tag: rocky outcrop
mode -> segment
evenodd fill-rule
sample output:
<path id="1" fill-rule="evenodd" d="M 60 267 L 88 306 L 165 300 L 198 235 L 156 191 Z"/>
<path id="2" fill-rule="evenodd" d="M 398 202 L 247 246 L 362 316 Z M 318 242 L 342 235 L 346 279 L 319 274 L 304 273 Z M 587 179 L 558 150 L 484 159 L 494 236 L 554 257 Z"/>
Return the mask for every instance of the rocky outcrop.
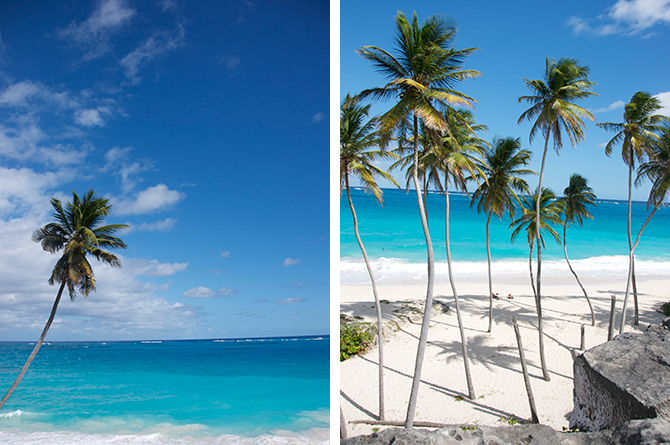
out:
<path id="1" fill-rule="evenodd" d="M 630 421 L 618 427 L 596 432 L 578 433 L 558 432 L 547 426 L 541 425 L 526 425 L 491 427 L 479 426 L 472 429 L 455 425 L 446 427 L 436 431 L 428 431 L 416 429 L 391 428 L 375 434 L 341 440 L 341 445 L 490 445 L 605 445 L 618 444 L 653 445 L 670 444 L 670 423 L 660 418 Z"/>
<path id="2" fill-rule="evenodd" d="M 621 425 L 629 420 L 659 417 L 670 421 L 670 331 L 664 326 L 651 326 L 644 334 L 626 333 L 617 336 L 613 340 L 595 347 L 576 357 L 574 363 L 574 407 L 569 419 L 571 428 L 577 428 L 582 431 L 596 431 Z"/>

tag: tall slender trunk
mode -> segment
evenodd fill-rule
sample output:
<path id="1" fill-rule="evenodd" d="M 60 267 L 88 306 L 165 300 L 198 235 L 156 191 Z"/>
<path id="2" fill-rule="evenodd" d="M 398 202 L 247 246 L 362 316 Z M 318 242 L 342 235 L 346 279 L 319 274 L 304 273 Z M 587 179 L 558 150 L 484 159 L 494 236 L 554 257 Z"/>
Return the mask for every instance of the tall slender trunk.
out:
<path id="1" fill-rule="evenodd" d="M 534 249 L 533 248 L 533 244 L 535 240 L 534 240 L 529 243 L 530 254 L 529 255 L 529 261 L 530 279 L 533 292 L 534 298 L 537 298 L 537 292 L 534 279 L 532 265 L 532 261 Z"/>
<path id="2" fill-rule="evenodd" d="M 355 235 L 363 255 L 366 266 L 371 280 L 377 316 L 377 330 L 379 358 L 378 369 L 379 391 L 379 420 L 384 420 L 385 415 L 384 404 L 384 384 L 383 371 L 384 367 L 383 352 L 384 347 L 383 338 L 382 319 L 381 304 L 378 296 L 376 284 L 366 251 L 359 234 L 357 218 L 351 197 L 348 178 L 348 173 L 345 177 L 345 181 L 347 196 L 353 219 L 354 229 Z"/>
<path id="3" fill-rule="evenodd" d="M 433 300 L 434 274 L 434 259 L 433 248 L 428 226 L 427 216 L 424 208 L 418 175 L 418 119 L 416 114 L 414 114 L 414 158 L 413 179 L 416 191 L 423 231 L 426 240 L 427 256 L 427 285 L 426 300 L 415 365 L 415 368 L 405 424 L 405 428 L 412 428 L 414 420 L 415 413 L 422 368 L 429 327 L 431 311 Z"/>
<path id="4" fill-rule="evenodd" d="M 34 348 L 13 384 L 4 396 L 0 402 L 0 409 L 2 408 L 19 384 L 27 371 L 29 366 L 34 359 L 42 344 L 52 323 L 56 313 L 58 305 L 62 295 L 65 286 L 65 282 L 63 282 L 60 287 L 55 301 L 52 308 L 50 316 L 38 341 Z"/>
<path id="5" fill-rule="evenodd" d="M 489 225 L 491 217 L 491 213 L 489 213 L 487 218 L 486 229 L 486 246 L 487 250 L 488 272 L 489 296 L 489 319 L 488 332 L 490 333 L 492 330 L 492 320 L 493 298 L 492 282 L 491 259 L 490 245 L 489 230 Z"/>
<path id="6" fill-rule="evenodd" d="M 575 271 L 574 271 L 568 258 L 567 247 L 567 226 L 568 222 L 566 218 L 564 229 L 563 243 L 564 249 L 565 258 L 570 270 L 574 276 L 582 291 L 586 299 L 590 309 L 592 321 L 592 326 L 595 326 L 595 317 L 593 308 L 589 298 L 585 289 L 579 279 Z"/>
<path id="7" fill-rule="evenodd" d="M 449 278 L 454 298 L 455 307 L 462 345 L 462 350 L 469 399 L 474 400 L 476 396 L 474 390 L 469 365 L 469 358 L 467 348 L 467 342 L 463 326 L 459 305 L 458 295 L 452 273 L 452 266 L 450 250 L 449 223 L 449 212 L 450 208 L 449 204 L 448 185 L 446 174 L 445 175 L 445 194 L 446 206 L 445 229 L 446 251 L 447 257 Z"/>
<path id="8" fill-rule="evenodd" d="M 543 377 L 545 381 L 550 381 L 550 377 L 546 365 L 543 337 L 543 331 L 541 305 L 541 235 L 540 231 L 541 223 L 541 219 L 540 206 L 542 194 L 542 184 L 546 157 L 550 132 L 547 131 L 541 164 L 541 168 L 538 187 L 536 203 L 536 227 L 537 249 L 537 274 L 536 297 L 536 305 L 538 317 L 539 347 L 540 358 Z"/>
<path id="9" fill-rule="evenodd" d="M 547 369 L 544 352 L 543 320 L 542 313 L 540 291 L 540 278 L 540 260 L 541 262 L 540 253 L 541 247 L 540 243 L 540 239 L 538 237 L 537 241 L 538 267 L 537 275 L 538 273 L 538 284 L 536 298 L 536 306 L 538 317 L 539 345 L 538 343 L 540 354 L 541 366 L 543 373 L 543 377 L 545 381 L 550 381 L 550 377 Z"/>
<path id="10" fill-rule="evenodd" d="M 627 232 L 629 248 L 629 252 L 633 250 L 632 233 L 632 176 L 634 168 L 634 153 L 632 148 L 630 152 L 629 164 L 628 187 L 628 209 Z M 639 316 L 638 309 L 638 301 L 636 280 L 634 264 L 634 256 L 633 258 L 631 268 L 635 311 L 634 318 L 634 324 L 638 325 Z"/>
<path id="11" fill-rule="evenodd" d="M 634 252 L 637 247 L 639 243 L 642 232 L 653 216 L 658 208 L 658 204 L 650 214 L 647 218 L 642 226 L 639 231 L 636 239 L 635 244 L 632 245 L 629 256 L 629 269 L 625 296 L 623 304 L 621 320 L 619 332 L 621 334 L 624 330 L 627 306 L 630 288 L 632 280 L 633 272 L 634 256 Z"/>

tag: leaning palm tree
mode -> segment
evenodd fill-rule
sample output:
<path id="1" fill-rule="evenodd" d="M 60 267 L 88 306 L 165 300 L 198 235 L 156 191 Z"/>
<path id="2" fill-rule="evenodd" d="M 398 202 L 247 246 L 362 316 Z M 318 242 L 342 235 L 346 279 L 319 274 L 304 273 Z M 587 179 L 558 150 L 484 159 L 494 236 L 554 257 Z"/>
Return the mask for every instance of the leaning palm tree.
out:
<path id="1" fill-rule="evenodd" d="M 619 333 L 623 333 L 625 324 L 627 305 L 633 273 L 633 264 L 634 252 L 639 243 L 642 232 L 660 206 L 664 202 L 670 187 L 670 123 L 667 123 L 661 130 L 661 134 L 658 140 L 652 144 L 652 149 L 648 152 L 649 156 L 649 160 L 641 164 L 636 179 L 636 183 L 646 176 L 653 182 L 648 200 L 648 207 L 654 207 L 641 227 L 635 241 L 630 250 L 629 259 L 629 269 L 625 296 L 622 311 Z"/>
<path id="2" fill-rule="evenodd" d="M 449 280 L 452 290 L 461 339 L 461 343 L 469 398 L 475 400 L 475 394 L 470 371 L 466 337 L 462 321 L 457 290 L 453 276 L 450 245 L 449 224 L 450 203 L 449 196 L 449 184 L 451 183 L 457 191 L 467 192 L 467 178 L 477 178 L 481 172 L 476 163 L 474 156 L 483 153 L 486 142 L 475 135 L 474 130 L 486 130 L 487 126 L 475 125 L 474 116 L 467 110 L 447 110 L 443 115 L 450 128 L 450 133 L 437 138 L 437 143 L 432 145 L 430 150 L 426 152 L 422 160 L 426 170 L 431 172 L 430 177 L 438 190 L 444 193 L 446 203 L 445 218 L 445 232 L 446 250 Z"/>
<path id="3" fill-rule="evenodd" d="M 578 174 L 573 174 L 570 178 L 569 185 L 564 190 L 564 196 L 560 199 L 563 203 L 563 214 L 565 219 L 563 229 L 563 245 L 565 258 L 569 268 L 583 292 L 590 309 L 592 322 L 592 326 L 595 326 L 595 314 L 590 300 L 587 293 L 575 271 L 574 271 L 568 258 L 567 247 L 567 227 L 576 221 L 582 226 L 583 222 L 583 217 L 590 218 L 594 218 L 586 209 L 586 205 L 596 205 L 595 200 L 596 196 L 592 193 L 592 189 L 588 185 L 587 179 Z"/>
<path id="4" fill-rule="evenodd" d="M 375 130 L 375 123 L 374 119 L 366 121 L 369 111 L 370 105 L 362 106 L 354 99 L 347 95 L 341 107 L 340 128 L 340 190 L 345 189 L 353 219 L 354 232 L 363 256 L 371 281 L 377 316 L 377 329 L 379 360 L 379 420 L 384 420 L 385 415 L 384 410 L 383 349 L 383 335 L 381 306 L 377 291 L 376 283 L 365 248 L 361 239 L 358 228 L 358 222 L 350 192 L 349 179 L 350 175 L 357 177 L 367 190 L 374 194 L 379 203 L 383 205 L 382 191 L 376 182 L 376 175 L 397 184 L 391 175 L 373 164 L 377 159 L 394 159 L 396 155 L 387 151 L 373 149 L 378 147 L 378 139 Z"/>
<path id="5" fill-rule="evenodd" d="M 459 106 L 472 106 L 473 99 L 453 89 L 454 85 L 461 80 L 480 76 L 478 71 L 461 69 L 463 61 L 474 49 L 455 50 L 452 45 L 456 35 L 456 26 L 446 23 L 440 16 L 432 16 L 419 26 L 415 13 L 410 24 L 403 13 L 398 12 L 395 19 L 396 27 L 396 56 L 378 47 L 364 46 L 357 52 L 363 57 L 371 61 L 375 67 L 389 81 L 385 86 L 362 91 L 360 96 L 379 100 L 393 98 L 398 100 L 392 108 L 380 117 L 380 131 L 383 142 L 388 142 L 396 131 L 409 131 L 413 134 L 414 154 L 413 178 L 427 249 L 428 277 L 425 309 L 417 353 L 414 376 L 405 426 L 410 429 L 413 425 L 423 360 L 428 332 L 433 295 L 434 277 L 434 257 L 418 174 L 418 147 L 419 119 L 428 127 L 449 132 L 448 126 L 439 110 L 440 107 Z M 411 121 L 411 130 L 406 127 L 407 121 Z"/>
<path id="6" fill-rule="evenodd" d="M 528 184 L 522 177 L 536 172 L 525 168 L 531 159 L 531 151 L 521 148 L 520 138 L 507 137 L 502 139 L 494 138 L 491 146 L 484 154 L 479 166 L 486 180 L 474 191 L 471 202 L 471 207 L 477 202 L 477 209 L 480 214 L 483 210 L 487 216 L 486 229 L 486 242 L 488 266 L 489 301 L 489 319 L 488 332 L 492 332 L 492 319 L 493 297 L 489 227 L 491 216 L 495 214 L 501 221 L 507 211 L 513 220 L 516 206 L 520 201 L 516 193 L 528 192 Z"/>
<path id="7" fill-rule="evenodd" d="M 38 341 L 15 381 L 0 402 L 0 409 L 6 403 L 24 376 L 41 346 L 54 319 L 63 291 L 67 286 L 70 298 L 73 302 L 79 292 L 87 297 L 91 290 L 96 291 L 92 268 L 86 256 L 87 254 L 112 267 L 121 267 L 120 261 L 114 254 L 102 249 L 112 249 L 125 248 L 126 244 L 120 239 L 113 236 L 117 230 L 128 227 L 124 224 L 102 225 L 111 207 L 107 199 L 95 196 L 91 189 L 81 200 L 74 191 L 72 202 L 63 207 L 59 200 L 52 198 L 50 203 L 54 209 L 53 216 L 55 220 L 34 232 L 32 236 L 33 241 L 41 243 L 43 250 L 51 253 L 64 252 L 56 264 L 48 281 L 52 285 L 60 283 L 59 289 L 48 320 Z"/>
<path id="8" fill-rule="evenodd" d="M 589 68 L 585 66 L 579 66 L 575 59 L 562 58 L 557 62 L 551 58 L 547 58 L 545 71 L 543 80 L 533 80 L 523 79 L 532 92 L 531 96 L 522 96 L 517 101 L 530 103 L 531 107 L 520 115 L 518 122 L 535 119 L 530 132 L 529 139 L 531 143 L 535 135 L 540 130 L 545 139 L 544 147 L 539 178 L 538 189 L 541 190 L 549 138 L 553 136 L 555 150 L 558 153 L 562 147 L 562 129 L 566 132 L 573 147 L 584 138 L 584 129 L 585 125 L 581 118 L 585 117 L 595 120 L 592 114 L 583 108 L 572 103 L 596 94 L 592 90 L 594 82 L 588 80 Z M 541 248 L 537 250 L 537 281 L 536 290 L 539 301 L 541 297 Z M 544 348 L 540 347 L 540 354 L 543 376 L 546 381 L 550 380 L 545 359 Z M 536 222 L 536 236 L 540 236 L 541 215 L 540 210 L 540 196 L 536 204 L 536 212 L 540 215 Z M 543 335 L 540 322 L 538 324 L 540 338 Z"/>
<path id="9" fill-rule="evenodd" d="M 622 148 L 621 154 L 624 162 L 628 167 L 628 210 L 627 231 L 629 247 L 629 253 L 633 246 L 631 220 L 632 212 L 632 197 L 633 175 L 636 161 L 641 163 L 652 149 L 652 144 L 658 140 L 657 132 L 661 131 L 663 122 L 669 120 L 665 115 L 653 114 L 663 108 L 658 98 L 652 96 L 647 92 L 641 91 L 635 93 L 629 103 L 625 106 L 622 123 L 598 123 L 597 126 L 606 130 L 617 132 L 615 136 L 609 141 L 605 148 L 606 155 L 610 156 L 615 146 L 620 143 Z M 631 266 L 635 311 L 634 324 L 638 325 L 638 308 L 637 291 L 633 259 Z"/>

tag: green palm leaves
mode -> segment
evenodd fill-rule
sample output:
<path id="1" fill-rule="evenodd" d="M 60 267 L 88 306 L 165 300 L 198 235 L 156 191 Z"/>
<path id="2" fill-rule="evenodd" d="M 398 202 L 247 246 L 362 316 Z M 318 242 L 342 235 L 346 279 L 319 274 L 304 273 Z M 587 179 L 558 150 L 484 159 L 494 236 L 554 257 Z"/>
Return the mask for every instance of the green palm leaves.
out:
<path id="1" fill-rule="evenodd" d="M 553 135 L 555 148 L 557 152 L 561 149 L 563 144 L 562 135 L 563 130 L 567 134 L 572 145 L 584 139 L 584 126 L 583 117 L 595 120 L 591 113 L 572 103 L 596 94 L 591 91 L 595 83 L 588 80 L 589 68 L 585 66 L 579 66 L 575 59 L 561 58 L 558 62 L 551 58 L 547 58 L 544 79 L 540 80 L 529 80 L 524 78 L 524 81 L 533 94 L 520 97 L 518 101 L 531 103 L 531 107 L 520 116 L 519 123 L 525 120 L 535 120 L 530 132 L 530 142 L 539 131 L 548 140 L 549 134 Z"/>
<path id="2" fill-rule="evenodd" d="M 454 85 L 464 79 L 477 77 L 481 74 L 474 70 L 462 69 L 463 62 L 476 48 L 456 50 L 452 47 L 456 34 L 456 26 L 446 23 L 440 16 L 433 16 L 420 25 L 415 13 L 410 24 L 403 13 L 399 12 L 395 18 L 396 28 L 396 57 L 384 50 L 374 46 L 364 46 L 357 52 L 364 58 L 370 60 L 375 68 L 388 82 L 384 87 L 374 88 L 362 91 L 360 97 L 378 100 L 398 99 L 397 103 L 388 111 L 380 117 L 380 131 L 383 136 L 383 141 L 388 141 L 391 134 L 402 126 L 408 116 L 413 113 L 430 128 L 450 131 L 438 107 L 457 106 L 472 106 L 474 100 L 468 96 L 453 89 Z"/>
<path id="3" fill-rule="evenodd" d="M 67 285 L 71 300 L 75 299 L 78 292 L 86 296 L 95 288 L 94 276 L 87 254 L 112 267 L 120 267 L 120 262 L 117 256 L 103 249 L 117 249 L 126 247 L 122 240 L 114 236 L 114 232 L 129 226 L 122 224 L 101 225 L 111 208 L 107 199 L 95 197 L 92 189 L 82 199 L 73 191 L 73 201 L 64 207 L 59 200 L 52 198 L 50 203 L 54 209 L 53 215 L 55 222 L 49 223 L 42 228 L 35 230 L 32 236 L 33 241 L 39 242 L 45 251 L 52 253 L 64 252 L 57 262 L 49 279 L 51 285 L 58 283 Z"/>
<path id="4" fill-rule="evenodd" d="M 510 224 L 510 228 L 515 227 L 511 236 L 512 242 L 525 230 L 528 244 L 532 246 L 533 242 L 538 241 L 544 247 L 545 245 L 543 233 L 549 233 L 559 244 L 561 240 L 559 233 L 554 229 L 552 225 L 563 225 L 562 221 L 560 217 L 563 207 L 560 201 L 556 199 L 556 195 L 548 188 L 543 188 L 539 198 L 540 206 L 540 233 L 539 238 L 536 229 L 537 215 L 535 204 L 538 199 L 538 193 L 537 188 L 530 197 L 526 196 L 521 196 L 521 205 L 522 215 Z"/>

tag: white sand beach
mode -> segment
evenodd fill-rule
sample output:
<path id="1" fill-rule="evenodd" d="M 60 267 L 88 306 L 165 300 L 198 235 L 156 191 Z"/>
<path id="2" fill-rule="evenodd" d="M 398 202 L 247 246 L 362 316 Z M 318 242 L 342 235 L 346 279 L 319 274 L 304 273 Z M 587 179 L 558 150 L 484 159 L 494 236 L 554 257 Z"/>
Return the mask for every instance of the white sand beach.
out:
<path id="1" fill-rule="evenodd" d="M 559 430 L 568 426 L 567 414 L 573 409 L 573 377 L 571 348 L 580 349 L 580 325 L 586 325 L 586 350 L 606 341 L 612 293 L 617 296 L 617 329 L 625 290 L 625 276 L 605 279 L 582 278 L 595 310 L 596 326 L 592 328 L 588 304 L 572 276 L 542 280 L 542 295 L 546 356 L 551 381 L 543 381 L 540 366 L 536 310 L 529 279 L 494 277 L 494 291 L 500 294 L 500 300 L 494 300 L 494 322 L 492 332 L 488 334 L 488 284 L 486 278 L 456 282 L 471 361 L 471 369 L 476 400 L 468 400 L 459 333 L 451 290 L 448 282 L 438 282 L 435 287 L 435 299 L 451 307 L 446 313 L 433 313 L 424 363 L 415 420 L 452 424 L 503 425 L 501 418 L 529 419 L 530 413 L 511 316 L 518 320 L 540 422 Z M 424 284 L 416 282 L 383 282 L 378 285 L 380 298 L 389 302 L 382 305 L 384 322 L 395 331 L 385 339 L 385 390 L 386 420 L 404 422 L 414 369 L 421 322 L 420 315 L 410 315 L 411 307 L 423 308 L 426 289 Z M 347 423 L 351 421 L 376 419 L 378 411 L 378 350 L 374 347 L 364 355 L 353 357 L 340 363 L 340 398 L 349 436 L 372 433 L 374 428 L 387 428 L 374 425 Z M 640 326 L 632 326 L 632 294 L 629 301 L 626 332 L 643 331 L 649 324 L 661 322 L 665 317 L 655 310 L 670 299 L 669 277 L 646 276 L 638 279 L 640 310 Z M 369 285 L 341 285 L 340 313 L 375 321 L 374 299 Z M 511 292 L 513 299 L 506 299 Z"/>

